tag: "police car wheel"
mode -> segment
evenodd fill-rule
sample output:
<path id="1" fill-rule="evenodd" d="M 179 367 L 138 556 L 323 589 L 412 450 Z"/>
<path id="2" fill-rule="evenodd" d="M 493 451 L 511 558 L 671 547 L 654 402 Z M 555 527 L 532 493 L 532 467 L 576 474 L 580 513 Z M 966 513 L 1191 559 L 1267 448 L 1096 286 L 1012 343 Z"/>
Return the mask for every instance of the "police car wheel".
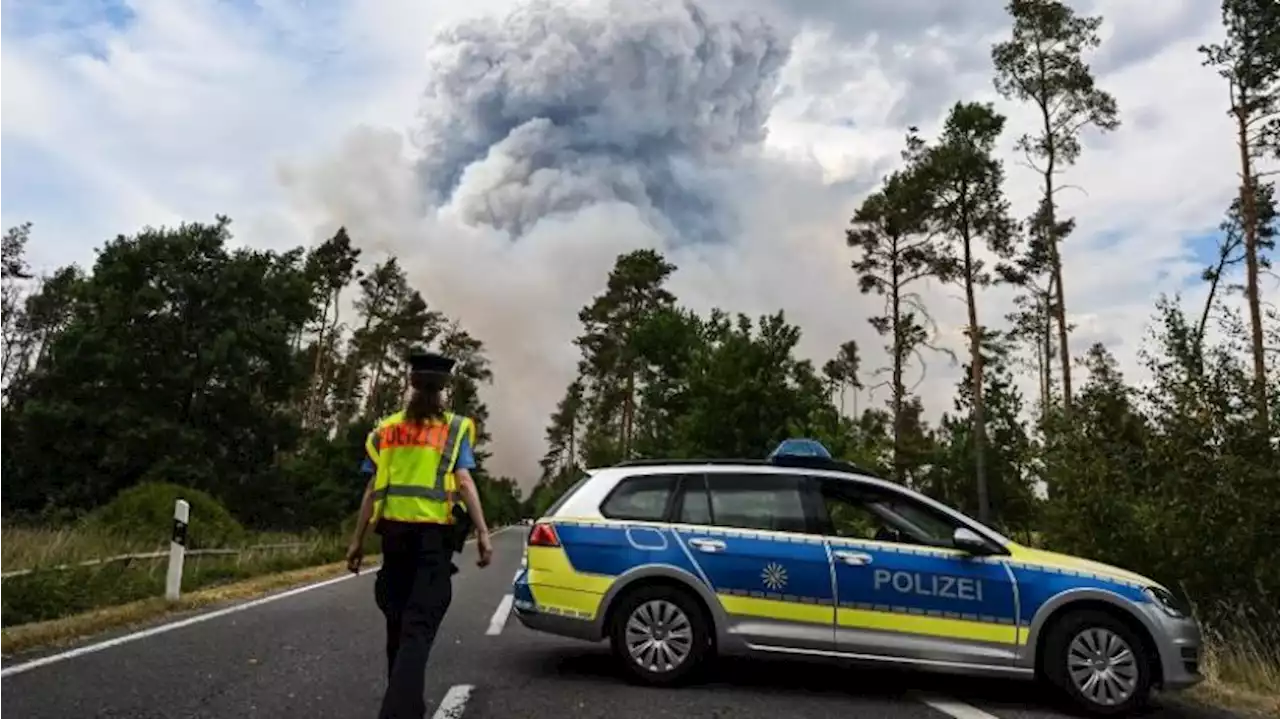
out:
<path id="1" fill-rule="evenodd" d="M 1113 716 L 1128 713 L 1146 704 L 1152 687 L 1152 660 L 1141 638 L 1126 624 L 1105 612 L 1090 610 L 1071 612 L 1053 625 L 1046 640 L 1044 669 L 1048 679 L 1065 693 L 1079 708 L 1097 716 Z"/>
<path id="2" fill-rule="evenodd" d="M 700 606 L 688 592 L 670 586 L 651 586 L 637 589 L 623 597 L 614 618 L 611 634 L 612 649 L 631 677 L 647 684 L 670 685 L 685 679 L 703 662 L 710 645 L 708 627 Z"/>

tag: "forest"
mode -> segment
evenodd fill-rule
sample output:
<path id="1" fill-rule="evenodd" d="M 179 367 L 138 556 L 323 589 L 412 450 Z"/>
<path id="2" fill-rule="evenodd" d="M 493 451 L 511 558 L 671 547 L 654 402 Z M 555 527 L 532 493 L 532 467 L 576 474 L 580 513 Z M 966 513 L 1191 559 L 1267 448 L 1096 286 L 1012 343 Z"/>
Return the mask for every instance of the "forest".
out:
<path id="1" fill-rule="evenodd" d="M 692 312 L 666 286 L 677 267 L 654 249 L 624 253 L 580 314 L 580 363 L 546 427 L 546 450 L 527 498 L 511 478 L 476 472 L 491 524 L 540 514 L 588 468 L 644 457 L 761 457 L 785 437 L 812 436 L 838 455 L 966 511 L 1025 542 L 1124 566 L 1154 577 L 1188 596 L 1214 633 L 1235 638 L 1251 631 L 1276 676 L 1280 626 L 1280 326 L 1270 258 L 1280 229 L 1273 180 L 1280 157 L 1280 6 L 1263 0 L 1224 0 L 1222 42 L 1201 48 L 1206 72 L 1217 72 L 1239 157 L 1237 177 L 1212 180 L 1239 190 L 1223 212 L 1214 262 L 1202 273 L 1208 300 L 1193 305 L 1176 296 L 1159 298 L 1151 308 L 1142 381 L 1124 376 L 1107 346 L 1075 347 L 1062 253 L 1075 225 L 1058 207 L 1067 172 L 1087 147 L 1086 135 L 1118 129 L 1123 108 L 1092 76 L 1087 56 L 1100 45 L 1101 17 L 1080 16 L 1058 0 L 1011 0 L 1011 34 L 992 48 L 993 82 L 1002 97 L 1035 110 L 1036 128 L 1015 136 L 993 104 L 957 101 L 936 138 L 906 129 L 899 168 L 890 172 L 830 240 L 845 245 L 859 288 L 883 310 L 865 319 L 883 340 L 883 355 L 846 340 L 833 356 L 816 361 L 797 356 L 802 331 L 782 310 L 758 318 L 724 310 Z M 363 481 L 357 470 L 365 432 L 404 395 L 402 357 L 410 345 L 429 345 L 459 359 L 452 408 L 478 419 L 485 448 L 483 387 L 495 381 L 481 339 L 433 308 L 393 257 L 371 265 L 345 229 L 313 247 L 280 252 L 233 247 L 229 218 L 214 221 L 141 231 L 106 242 L 91 269 L 70 266 L 38 275 L 23 260 L 32 225 L 13 226 L 3 237 L 3 509 L 6 523 L 70 524 L 141 483 L 164 482 L 207 492 L 247 527 L 284 531 L 336 527 L 352 518 Z M 964 347 L 953 356 L 963 370 L 950 410 L 932 421 L 909 379 L 939 348 L 938 329 L 918 291 L 926 283 L 952 285 L 968 308 Z M 1039 187 L 1040 201 L 1030 217 L 1014 217 L 1004 189 L 1012 174 Z M 1018 288 L 1017 310 L 998 317 L 982 301 L 994 284 Z M 1012 145 L 1030 165 L 1005 168 L 999 150 Z M 883 366 L 867 366 L 867 354 L 887 358 Z"/>
<path id="2" fill-rule="evenodd" d="M 1010 37 L 992 47 L 995 87 L 1006 99 L 1031 105 L 1040 121 L 1031 133 L 1010 137 L 1005 118 L 991 104 L 957 101 L 934 139 L 910 127 L 902 144 L 902 162 L 858 208 L 843 236 L 862 293 L 883 300 L 883 312 L 865 319 L 884 340 L 885 366 L 863 366 L 864 348 L 849 340 L 823 362 L 800 359 L 795 352 L 802 330 L 779 312 L 755 318 L 718 310 L 702 316 L 683 307 L 663 283 L 678 268 L 647 249 L 619 257 L 602 293 L 581 311 L 580 370 L 549 420 L 539 482 L 529 498 L 536 516 L 590 467 L 640 457 L 762 457 L 784 437 L 813 436 L 839 455 L 977 516 L 1018 540 L 1142 571 L 1187 595 L 1214 631 L 1249 634 L 1269 661 L 1271 687 L 1276 688 L 1280 623 L 1280 317 L 1273 297 L 1265 297 L 1279 225 L 1273 181 L 1280 154 L 1280 6 L 1258 0 L 1225 0 L 1222 43 L 1201 48 L 1206 71 L 1220 74 L 1239 153 L 1238 193 L 1223 213 L 1214 263 L 1203 270 L 1208 299 L 1195 307 L 1174 296 L 1157 298 L 1141 356 L 1148 379 L 1126 379 L 1109 349 L 1099 343 L 1075 353 L 1061 252 L 1075 225 L 1057 209 L 1065 174 L 1085 149 L 1084 134 L 1114 131 L 1122 120 L 1117 101 L 1091 75 L 1086 55 L 1100 44 L 1101 17 L 1082 17 L 1055 0 L 1012 0 Z M 949 412 L 930 423 L 908 379 L 930 355 L 946 354 L 919 289 L 926 281 L 954 286 L 967 305 L 966 346 L 955 355 L 964 368 Z M 1037 182 L 1041 200 L 1030 217 L 1014 217 L 1004 192 L 1008 172 L 997 154 L 1001 145 L 1014 145 L 1029 161 L 1017 179 Z M 1018 288 L 1016 310 L 996 317 L 983 308 L 983 291 L 998 283 Z M 849 400 L 870 387 L 888 399 L 855 407 Z"/>
<path id="3" fill-rule="evenodd" d="M 433 347 L 458 359 L 450 395 L 453 408 L 477 419 L 480 428 L 477 479 L 491 522 L 507 524 L 519 518 L 519 495 L 514 480 L 487 474 L 481 385 L 493 380 L 481 341 L 428 305 L 393 256 L 371 267 L 360 261 L 361 251 L 342 228 L 324 243 L 280 253 L 231 247 L 230 220 L 220 216 L 214 223 L 145 230 L 106 243 L 90 272 L 71 265 L 36 280 L 22 258 L 31 225 L 12 227 L 4 237 L 4 333 L 3 496 L 6 521 L 30 519 L 50 524 L 74 520 L 137 484 L 161 482 L 203 491 L 216 498 L 245 526 L 280 531 L 334 529 L 354 515 L 365 480 L 359 472 L 365 437 L 375 420 L 396 410 L 404 394 L 404 357 L 411 346 Z M 354 317 L 342 318 L 343 306 L 354 306 Z"/>

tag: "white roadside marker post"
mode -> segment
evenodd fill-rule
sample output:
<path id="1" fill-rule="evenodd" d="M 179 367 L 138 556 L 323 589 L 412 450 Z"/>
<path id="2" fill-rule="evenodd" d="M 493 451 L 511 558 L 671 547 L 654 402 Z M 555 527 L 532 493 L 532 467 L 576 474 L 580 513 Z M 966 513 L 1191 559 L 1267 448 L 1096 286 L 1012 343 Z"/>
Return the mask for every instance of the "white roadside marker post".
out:
<path id="1" fill-rule="evenodd" d="M 175 503 L 174 516 L 166 581 L 166 599 L 171 602 L 177 601 L 180 595 L 190 508 L 188 502 L 179 498 Z"/>

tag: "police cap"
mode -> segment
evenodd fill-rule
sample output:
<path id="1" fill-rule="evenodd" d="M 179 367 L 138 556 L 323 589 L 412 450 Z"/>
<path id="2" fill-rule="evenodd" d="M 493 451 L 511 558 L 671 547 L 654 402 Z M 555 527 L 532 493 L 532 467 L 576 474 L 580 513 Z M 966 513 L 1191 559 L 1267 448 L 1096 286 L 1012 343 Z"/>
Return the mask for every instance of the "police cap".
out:
<path id="1" fill-rule="evenodd" d="M 446 375 L 450 373 L 456 363 L 456 360 L 434 352 L 430 352 L 421 348 L 415 348 L 408 353 L 408 361 L 411 371 L 415 373 L 425 373 Z"/>

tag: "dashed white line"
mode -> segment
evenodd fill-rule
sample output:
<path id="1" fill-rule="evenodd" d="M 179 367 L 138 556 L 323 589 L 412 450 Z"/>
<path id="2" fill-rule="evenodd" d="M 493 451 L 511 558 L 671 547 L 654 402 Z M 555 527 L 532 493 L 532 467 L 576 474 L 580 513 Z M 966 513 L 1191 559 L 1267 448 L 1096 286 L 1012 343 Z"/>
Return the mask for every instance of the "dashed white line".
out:
<path id="1" fill-rule="evenodd" d="M 495 636 L 501 633 L 509 616 L 513 602 L 513 594 L 504 595 L 491 619 L 486 632 L 487 636 Z"/>
<path id="2" fill-rule="evenodd" d="M 474 686 L 470 685 L 453 685 L 446 693 L 433 715 L 433 719 L 461 719 Z"/>
<path id="3" fill-rule="evenodd" d="M 957 719 L 999 719 L 996 716 L 963 702 L 943 697 L 919 697 L 922 702 L 934 709 Z"/>

